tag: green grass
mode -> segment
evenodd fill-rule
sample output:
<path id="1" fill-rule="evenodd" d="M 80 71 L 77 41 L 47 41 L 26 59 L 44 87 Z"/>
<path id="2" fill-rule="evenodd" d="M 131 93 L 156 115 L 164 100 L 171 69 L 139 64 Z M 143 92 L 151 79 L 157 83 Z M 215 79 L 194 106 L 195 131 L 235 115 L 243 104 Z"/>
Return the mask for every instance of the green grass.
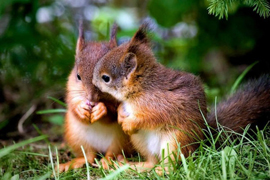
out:
<path id="1" fill-rule="evenodd" d="M 244 135 L 237 134 L 237 139 L 227 138 L 224 144 L 219 149 L 203 140 L 200 144 L 200 147 L 188 158 L 181 157 L 181 164 L 169 164 L 177 169 L 171 170 L 169 175 L 158 176 L 154 170 L 149 172 L 139 173 L 128 168 L 128 166 L 124 166 L 115 171 L 108 171 L 101 168 L 96 168 L 89 166 L 76 170 L 73 170 L 66 173 L 59 173 L 51 168 L 63 160 L 61 155 L 68 149 L 57 150 L 58 146 L 52 147 L 47 146 L 46 141 L 37 143 L 43 145 L 43 147 L 35 148 L 37 142 L 34 143 L 29 140 L 1 149 L 0 152 L 9 152 L 0 157 L 0 176 L 4 179 L 87 179 L 88 176 L 92 179 L 178 179 L 270 179 L 270 126 L 262 130 L 257 130 L 253 136 L 249 136 L 246 128 Z M 41 136 L 33 140 L 42 140 L 45 136 Z M 210 140 L 219 141 L 214 137 L 210 135 Z M 138 160 L 139 156 L 132 159 Z M 221 135 L 217 138 L 221 139 Z"/>
<path id="2" fill-rule="evenodd" d="M 180 163 L 176 164 L 172 162 L 168 165 L 171 173 L 159 177 L 154 170 L 147 172 L 140 173 L 130 169 L 127 165 L 123 166 L 116 170 L 105 170 L 101 168 L 91 167 L 88 163 L 82 168 L 64 173 L 60 173 L 52 168 L 63 162 L 65 162 L 72 157 L 67 153 L 70 150 L 66 148 L 60 148 L 60 145 L 52 144 L 47 138 L 48 136 L 42 134 L 38 128 L 34 126 L 41 136 L 29 139 L 0 149 L 0 179 L 10 179 L 14 180 L 21 179 L 31 179 L 35 180 L 50 179 L 103 179 L 101 180 L 115 179 L 190 179 L 194 180 L 199 179 L 270 179 L 270 126 L 266 126 L 265 129 L 253 131 L 246 127 L 243 134 L 239 134 L 227 132 L 220 126 L 218 128 L 219 132 L 215 135 L 212 135 L 211 127 L 208 126 L 204 131 L 206 137 L 206 141 L 201 141 L 198 149 L 191 155 L 187 158 L 180 154 L 180 149 L 178 152 L 181 158 Z M 232 94 L 240 83 L 246 74 L 256 63 L 254 63 L 247 68 L 239 77 L 231 89 Z M 43 114 L 65 112 L 67 109 L 52 109 L 37 112 Z M 48 98 L 58 103 L 66 108 L 66 104 L 52 97 Z M 139 156 L 128 159 L 130 161 L 141 161 L 142 157 Z M 62 124 L 62 119 L 60 122 L 58 117 L 53 124 Z M 163 161 L 156 166 L 165 167 Z M 84 152 L 83 146 L 82 151 Z"/>

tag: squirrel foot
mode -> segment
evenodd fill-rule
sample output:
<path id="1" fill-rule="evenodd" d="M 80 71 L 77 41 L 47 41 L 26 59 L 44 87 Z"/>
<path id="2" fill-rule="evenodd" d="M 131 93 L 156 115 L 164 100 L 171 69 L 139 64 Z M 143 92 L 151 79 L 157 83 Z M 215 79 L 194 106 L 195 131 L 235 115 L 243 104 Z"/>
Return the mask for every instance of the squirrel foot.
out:
<path id="1" fill-rule="evenodd" d="M 108 156 L 110 157 L 103 157 L 100 161 L 103 168 L 103 169 L 108 170 L 110 169 L 110 165 L 112 165 L 116 168 L 118 168 L 124 165 L 125 162 L 127 162 L 124 158 L 124 156 L 122 154 L 118 154 L 116 158 L 116 161 L 112 161 L 112 157 Z"/>
<path id="2" fill-rule="evenodd" d="M 120 167 L 124 166 L 124 165 L 129 163 L 127 159 L 126 160 L 122 154 L 118 154 L 120 155 L 117 155 L 117 160 L 114 164 L 114 168 L 117 169 Z"/>
<path id="3" fill-rule="evenodd" d="M 56 165 L 55 168 L 56 172 L 58 169 L 59 171 L 59 173 L 66 172 L 73 169 L 77 169 L 83 167 L 85 163 L 85 161 L 84 157 L 82 158 L 76 158 L 71 161 L 61 164 L 59 164 L 59 170 L 58 168 Z"/>
<path id="4" fill-rule="evenodd" d="M 143 172 L 151 170 L 151 167 L 152 169 L 155 165 L 154 163 L 146 161 L 147 162 L 130 162 L 129 164 L 131 165 L 130 168 L 139 172 Z"/>
<path id="5" fill-rule="evenodd" d="M 155 172 L 160 176 L 164 175 L 165 174 L 169 174 L 169 167 L 164 167 L 164 168 L 160 166 L 159 166 L 155 168 Z"/>
<path id="6" fill-rule="evenodd" d="M 85 157 L 79 157 L 75 158 L 68 162 L 61 164 L 59 164 L 59 170 L 57 164 L 55 167 L 56 172 L 57 171 L 59 171 L 59 173 L 66 172 L 73 169 L 77 169 L 83 167 L 85 163 L 86 165 Z M 92 165 L 94 161 L 95 156 L 94 155 L 90 155 L 89 157 L 88 155 L 88 163 Z"/>
<path id="7" fill-rule="evenodd" d="M 104 168 L 102 169 L 109 170 L 110 166 L 111 164 L 112 166 L 112 163 L 111 158 L 108 158 L 108 159 L 105 157 L 104 157 L 99 161 L 101 162 L 101 166 Z"/>

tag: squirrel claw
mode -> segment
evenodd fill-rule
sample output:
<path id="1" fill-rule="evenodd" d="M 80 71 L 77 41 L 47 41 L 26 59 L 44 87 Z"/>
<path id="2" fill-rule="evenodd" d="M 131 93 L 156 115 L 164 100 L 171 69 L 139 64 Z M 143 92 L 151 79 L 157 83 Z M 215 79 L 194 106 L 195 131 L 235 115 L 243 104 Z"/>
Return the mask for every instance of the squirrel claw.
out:
<path id="1" fill-rule="evenodd" d="M 70 161 L 71 162 L 63 163 L 64 164 L 59 164 L 59 168 L 58 170 L 56 165 L 55 170 L 57 170 L 60 172 L 58 173 L 66 172 L 72 169 L 77 169 L 83 167 L 83 164 L 84 166 L 85 162 L 79 162 L 81 161 L 76 162 Z"/>
<path id="2" fill-rule="evenodd" d="M 103 168 L 103 169 L 108 170 L 109 170 L 109 165 L 112 164 L 110 160 L 111 159 L 107 160 L 105 157 L 100 160 L 100 161 Z"/>

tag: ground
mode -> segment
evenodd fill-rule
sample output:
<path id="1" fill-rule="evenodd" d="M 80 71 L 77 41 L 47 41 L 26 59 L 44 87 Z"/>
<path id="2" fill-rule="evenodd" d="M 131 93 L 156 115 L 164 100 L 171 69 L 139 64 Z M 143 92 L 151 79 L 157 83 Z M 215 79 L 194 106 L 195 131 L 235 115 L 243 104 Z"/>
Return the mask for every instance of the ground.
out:
<path id="1" fill-rule="evenodd" d="M 81 179 L 87 179 L 87 175 L 92 179 L 98 179 L 102 178 L 107 179 L 270 179 L 270 126 L 262 130 L 258 131 L 252 136 L 239 136 L 237 140 L 227 139 L 228 141 L 218 149 L 205 141 L 201 141 L 201 146 L 188 158 L 182 158 L 181 163 L 175 165 L 175 163 L 169 164 L 176 168 L 167 175 L 158 176 L 154 170 L 148 172 L 140 173 L 129 169 L 125 166 L 121 169 L 108 171 L 101 168 L 91 167 L 85 166 L 77 170 L 72 170 L 66 173 L 58 174 L 57 170 L 54 173 L 52 166 L 56 165 L 58 160 L 60 162 L 65 162 L 74 157 L 71 151 L 62 141 L 61 136 L 56 135 L 56 138 L 51 131 L 48 139 L 48 135 L 39 135 L 33 139 L 29 137 L 19 140 L 13 145 L 10 144 L 11 140 L 5 141 L 1 141 L 1 146 L 6 148 L 0 149 L 0 176 L 4 179 Z M 142 159 L 137 156 L 129 161 Z M 209 136 L 210 142 L 213 142 Z"/>

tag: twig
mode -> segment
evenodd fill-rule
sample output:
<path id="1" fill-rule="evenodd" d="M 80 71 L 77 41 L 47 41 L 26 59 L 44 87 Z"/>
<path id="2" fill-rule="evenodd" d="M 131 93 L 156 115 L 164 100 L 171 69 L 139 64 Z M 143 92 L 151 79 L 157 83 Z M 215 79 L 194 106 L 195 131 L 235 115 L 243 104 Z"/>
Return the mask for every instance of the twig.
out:
<path id="1" fill-rule="evenodd" d="M 23 134 L 24 133 L 23 124 L 28 117 L 36 110 L 36 105 L 34 105 L 36 104 L 32 105 L 30 109 L 23 115 L 19 121 L 18 125 L 18 129 L 19 133 Z"/>

